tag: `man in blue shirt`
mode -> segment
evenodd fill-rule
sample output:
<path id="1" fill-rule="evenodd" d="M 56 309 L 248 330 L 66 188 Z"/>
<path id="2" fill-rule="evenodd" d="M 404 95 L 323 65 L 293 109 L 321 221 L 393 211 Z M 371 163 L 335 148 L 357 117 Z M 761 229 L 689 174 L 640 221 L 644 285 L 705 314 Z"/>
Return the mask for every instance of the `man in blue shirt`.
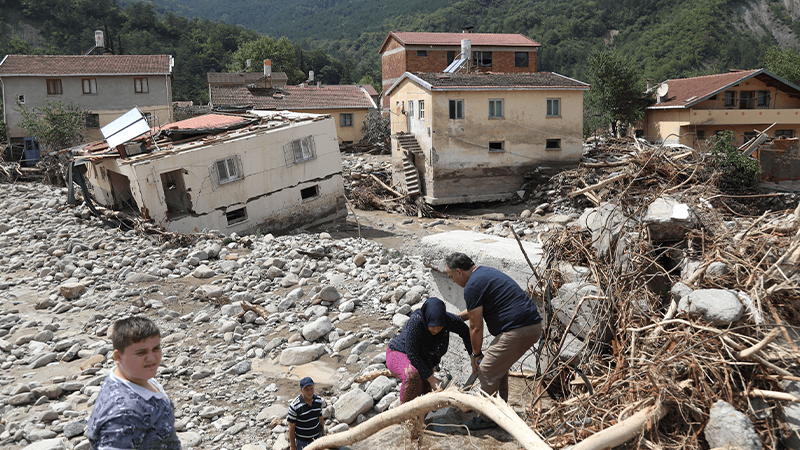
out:
<path id="1" fill-rule="evenodd" d="M 446 258 L 446 271 L 451 280 L 463 288 L 466 309 L 458 314 L 463 320 L 469 320 L 470 330 L 470 338 L 473 350 L 471 361 L 473 370 L 477 372 L 482 390 L 491 396 L 498 392 L 501 398 L 508 401 L 508 370 L 539 340 L 542 330 L 541 319 L 536 306 L 515 281 L 505 274 L 494 268 L 475 265 L 469 257 L 462 253 L 454 253 Z M 469 425 L 472 430 L 496 426 L 492 421 L 483 419 L 479 414 Z M 489 331 L 495 338 L 490 346 L 482 353 L 484 320 Z"/>
<path id="2" fill-rule="evenodd" d="M 324 424 L 324 420 L 321 415 L 322 407 L 322 399 L 314 393 L 315 382 L 309 377 L 304 377 L 300 382 L 301 394 L 290 403 L 288 415 L 287 419 L 289 423 L 289 434 L 290 450 L 302 450 L 316 439 L 325 435 Z"/>

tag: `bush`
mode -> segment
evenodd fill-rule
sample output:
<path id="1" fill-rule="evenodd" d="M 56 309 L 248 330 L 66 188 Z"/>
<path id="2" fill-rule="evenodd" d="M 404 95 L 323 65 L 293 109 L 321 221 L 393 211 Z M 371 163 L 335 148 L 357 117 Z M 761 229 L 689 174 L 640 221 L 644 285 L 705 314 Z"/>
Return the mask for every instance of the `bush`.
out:
<path id="1" fill-rule="evenodd" d="M 761 170 L 759 163 L 756 159 L 743 155 L 732 143 L 733 135 L 733 131 L 726 131 L 716 135 L 713 139 L 712 144 L 710 166 L 715 169 L 721 172 L 722 176 L 721 180 L 724 187 L 736 189 L 749 187 L 760 180 Z"/>

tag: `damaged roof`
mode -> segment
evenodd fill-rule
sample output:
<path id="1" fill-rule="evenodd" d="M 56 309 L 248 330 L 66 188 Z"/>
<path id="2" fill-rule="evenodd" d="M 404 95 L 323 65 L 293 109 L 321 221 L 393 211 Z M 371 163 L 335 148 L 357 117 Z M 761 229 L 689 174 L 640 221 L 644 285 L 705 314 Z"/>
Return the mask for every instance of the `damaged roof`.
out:
<path id="1" fill-rule="evenodd" d="M 672 79 L 662 82 L 659 86 L 666 84 L 668 88 L 666 100 L 647 109 L 664 109 L 689 108 L 713 96 L 723 92 L 747 80 L 755 77 L 770 86 L 774 86 L 783 91 L 796 95 L 800 95 L 800 87 L 764 69 L 753 69 L 755 70 L 734 71 L 726 73 L 679 79 Z"/>
<path id="2" fill-rule="evenodd" d="M 336 85 L 332 86 L 310 87 L 287 86 L 270 89 L 250 89 L 245 86 L 212 86 L 210 103 L 215 107 L 238 107 L 247 106 L 255 109 L 276 110 L 309 110 L 332 109 L 352 109 L 375 108 L 376 106 L 364 88 L 358 85 Z"/>
<path id="3" fill-rule="evenodd" d="M 167 124 L 161 127 L 161 130 L 198 130 L 230 128 L 252 122 L 255 118 L 241 115 L 231 115 L 225 114 L 212 113 L 179 121 Z"/>
<path id="4" fill-rule="evenodd" d="M 207 78 L 208 84 L 244 85 L 251 84 L 265 77 L 264 76 L 263 72 L 230 73 L 213 72 L 207 72 Z M 272 80 L 277 81 L 287 81 L 288 78 L 285 72 L 272 72 L 271 75 Z"/>
<path id="5" fill-rule="evenodd" d="M 174 62 L 172 55 L 91 55 L 87 56 L 75 55 L 7 55 L 0 63 L 0 76 L 35 76 L 39 75 L 56 76 L 91 75 L 171 75 Z"/>
<path id="6" fill-rule="evenodd" d="M 405 79 L 409 79 L 419 84 L 430 91 L 471 90 L 588 90 L 591 85 L 556 73 L 548 72 L 526 73 L 488 73 L 484 72 L 474 73 L 411 73 L 407 72 L 385 92 L 386 96 Z"/>
<path id="7" fill-rule="evenodd" d="M 381 46 L 378 52 L 383 53 L 390 39 L 394 38 L 404 46 L 417 45 L 440 46 L 460 46 L 463 39 L 470 39 L 472 47 L 492 46 L 515 47 L 540 47 L 541 44 L 521 34 L 479 33 L 446 33 L 424 32 L 404 32 L 392 31 L 388 35 Z"/>

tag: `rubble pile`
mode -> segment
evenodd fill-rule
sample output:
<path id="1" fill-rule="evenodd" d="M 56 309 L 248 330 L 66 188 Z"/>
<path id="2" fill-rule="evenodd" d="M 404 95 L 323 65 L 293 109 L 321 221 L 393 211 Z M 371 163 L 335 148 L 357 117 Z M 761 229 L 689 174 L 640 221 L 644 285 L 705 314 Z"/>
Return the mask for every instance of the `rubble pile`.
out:
<path id="1" fill-rule="evenodd" d="M 691 149 L 654 147 L 633 140 L 634 145 L 613 144 L 590 152 L 581 167 L 557 176 L 542 190 L 559 190 L 563 206 L 590 204 L 576 220 L 537 236 L 544 244 L 545 264 L 534 268 L 533 290 L 547 317 L 546 338 L 539 362 L 543 377 L 528 385 L 536 395 L 529 411 L 532 428 L 543 431 L 553 449 L 575 444 L 598 432 L 619 433 L 618 423 L 635 428 L 636 446 L 664 449 L 722 447 L 730 444 L 739 448 L 797 448 L 800 444 L 800 364 L 800 208 L 786 210 L 781 207 L 796 197 L 782 194 L 723 193 L 715 187 L 715 174 L 703 171 L 703 155 Z M 554 401 L 550 407 L 542 407 L 541 399 L 546 392 Z M 521 228 L 510 222 L 508 229 L 515 234 Z M 761 210 L 766 205 L 779 207 L 778 211 Z M 724 421 L 735 414 L 735 424 Z"/>

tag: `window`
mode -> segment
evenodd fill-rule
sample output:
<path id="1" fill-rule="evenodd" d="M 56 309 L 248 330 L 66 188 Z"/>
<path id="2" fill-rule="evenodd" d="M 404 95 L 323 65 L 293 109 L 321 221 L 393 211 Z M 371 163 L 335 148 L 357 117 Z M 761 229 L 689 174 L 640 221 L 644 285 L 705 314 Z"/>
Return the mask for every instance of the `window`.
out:
<path id="1" fill-rule="evenodd" d="M 455 59 L 456 53 L 455 51 L 447 51 L 446 55 L 447 59 L 447 63 L 448 67 Z"/>
<path id="2" fill-rule="evenodd" d="M 560 150 L 561 148 L 561 139 L 547 139 L 546 141 L 546 145 L 545 150 L 549 151 Z"/>
<path id="3" fill-rule="evenodd" d="M 99 114 L 91 114 L 91 113 L 86 115 L 86 127 L 89 128 L 98 128 L 100 127 L 99 122 Z"/>
<path id="4" fill-rule="evenodd" d="M 705 140 L 705 130 L 697 130 L 696 132 L 696 136 L 697 140 Z"/>
<path id="5" fill-rule="evenodd" d="M 794 130 L 789 129 L 787 130 L 776 130 L 775 135 L 776 138 L 793 138 L 794 136 Z"/>
<path id="6" fill-rule="evenodd" d="M 449 119 L 464 119 L 463 110 L 463 100 L 449 100 Z"/>
<path id="7" fill-rule="evenodd" d="M 246 221 L 247 219 L 247 213 L 245 207 L 230 211 L 226 211 L 227 226 L 229 226 Z"/>
<path id="8" fill-rule="evenodd" d="M 504 144 L 503 140 L 498 142 L 489 142 L 489 152 L 503 152 L 504 150 Z"/>
<path id="9" fill-rule="evenodd" d="M 302 189 L 301 192 L 301 199 L 303 200 L 307 200 L 318 196 L 319 194 L 319 185 L 315 185 L 310 187 Z"/>
<path id="10" fill-rule="evenodd" d="M 353 114 L 351 113 L 344 113 L 340 114 L 340 127 L 353 127 Z"/>
<path id="11" fill-rule="evenodd" d="M 489 118 L 503 118 L 503 99 L 489 99 Z"/>
<path id="12" fill-rule="evenodd" d="M 424 119 L 425 117 L 425 105 L 424 100 L 419 100 L 419 117 L 420 119 Z"/>
<path id="13" fill-rule="evenodd" d="M 425 50 L 417 50 L 416 54 L 417 54 L 418 57 L 427 57 L 427 51 Z"/>
<path id="14" fill-rule="evenodd" d="M 527 52 L 515 52 L 515 67 L 528 67 L 529 65 L 529 53 Z"/>
<path id="15" fill-rule="evenodd" d="M 407 114 L 409 118 L 413 118 L 414 116 L 414 104 L 413 100 L 409 100 L 408 103 L 408 107 Z"/>
<path id="16" fill-rule="evenodd" d="M 238 155 L 215 161 L 210 167 L 210 170 L 212 174 L 212 179 L 217 187 L 228 183 L 243 179 L 243 177 L 241 161 Z"/>
<path id="17" fill-rule="evenodd" d="M 757 94 L 758 97 L 757 104 L 760 107 L 768 107 L 770 103 L 770 92 L 768 91 L 758 91 Z"/>
<path id="18" fill-rule="evenodd" d="M 62 85 L 60 79 L 47 79 L 47 95 L 58 95 L 62 94 Z"/>
<path id="19" fill-rule="evenodd" d="M 21 104 L 25 104 L 25 95 L 23 94 L 18 94 L 16 97 L 17 103 Z"/>
<path id="20" fill-rule="evenodd" d="M 725 106 L 728 107 L 732 107 L 736 105 L 736 91 L 726 91 L 725 94 Z"/>
<path id="21" fill-rule="evenodd" d="M 492 67 L 492 52 L 473 52 L 473 65 L 476 67 Z"/>
<path id="22" fill-rule="evenodd" d="M 97 94 L 97 86 L 95 78 L 82 78 L 82 84 L 83 94 Z"/>
<path id="23" fill-rule="evenodd" d="M 149 92 L 148 83 L 148 79 L 146 78 L 134 78 L 134 83 L 135 93 L 147 93 Z"/>
<path id="24" fill-rule="evenodd" d="M 560 99 L 547 99 L 547 117 L 556 117 L 560 116 Z"/>
<path id="25" fill-rule="evenodd" d="M 746 143 L 755 138 L 758 134 L 758 133 L 753 131 L 751 132 L 744 132 L 743 136 L 744 138 L 743 143 Z"/>
<path id="26" fill-rule="evenodd" d="M 749 91 L 741 91 L 739 99 L 739 109 L 752 109 L 754 106 L 754 93 Z"/>
<path id="27" fill-rule="evenodd" d="M 313 136 L 309 136 L 304 138 L 295 140 L 285 145 L 284 148 L 285 159 L 288 165 L 302 162 L 316 158 L 315 145 Z"/>

